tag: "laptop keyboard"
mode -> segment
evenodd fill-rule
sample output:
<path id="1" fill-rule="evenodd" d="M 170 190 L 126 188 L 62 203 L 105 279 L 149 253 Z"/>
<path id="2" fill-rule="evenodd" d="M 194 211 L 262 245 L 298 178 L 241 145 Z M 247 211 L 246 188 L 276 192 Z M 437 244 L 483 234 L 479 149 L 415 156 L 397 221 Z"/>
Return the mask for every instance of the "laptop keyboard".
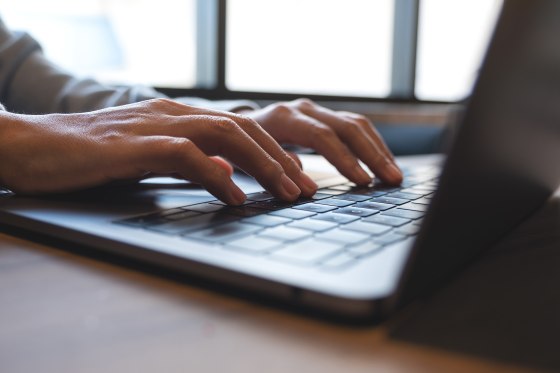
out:
<path id="1" fill-rule="evenodd" d="M 362 259 L 373 255 L 388 246 L 416 235 L 436 187 L 439 171 L 438 167 L 426 167 L 416 170 L 405 170 L 405 181 L 398 187 L 390 187 L 379 183 L 366 187 L 358 187 L 350 182 L 321 189 L 312 198 L 301 198 L 294 202 L 288 202 L 277 199 L 267 192 L 249 194 L 243 206 L 227 206 L 218 200 L 175 208 L 116 221 L 116 223 L 165 235 L 174 236 L 221 245 L 225 249 L 252 255 L 257 255 L 300 266 L 317 266 L 326 270 L 342 270 L 356 264 Z"/>

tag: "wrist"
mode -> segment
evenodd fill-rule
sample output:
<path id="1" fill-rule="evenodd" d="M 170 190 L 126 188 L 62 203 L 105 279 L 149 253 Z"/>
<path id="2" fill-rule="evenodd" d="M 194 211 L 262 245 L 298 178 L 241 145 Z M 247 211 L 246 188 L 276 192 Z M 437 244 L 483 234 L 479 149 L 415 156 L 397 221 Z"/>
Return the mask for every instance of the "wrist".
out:
<path id="1" fill-rule="evenodd" d="M 20 128 L 21 128 L 23 123 L 23 115 L 8 112 L 4 109 L 0 111 L 0 189 L 0 197 L 11 193 L 7 188 L 9 184 L 6 174 L 13 159 L 13 154 L 10 154 L 10 143 L 17 138 L 17 133 L 13 132 Z"/>

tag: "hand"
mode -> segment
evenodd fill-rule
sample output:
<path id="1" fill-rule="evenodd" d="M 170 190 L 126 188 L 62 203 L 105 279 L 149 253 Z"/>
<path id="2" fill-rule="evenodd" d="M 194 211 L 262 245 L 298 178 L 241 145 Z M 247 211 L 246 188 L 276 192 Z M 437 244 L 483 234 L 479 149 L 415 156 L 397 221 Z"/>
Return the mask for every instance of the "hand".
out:
<path id="1" fill-rule="evenodd" d="M 242 112 L 243 114 L 255 120 L 280 143 L 288 143 L 312 148 L 329 160 L 338 170 L 344 176 L 355 183 L 361 185 L 371 183 L 371 178 L 357 161 L 360 160 L 377 176 L 386 183 L 393 184 L 401 184 L 403 176 L 391 153 L 370 121 L 362 115 L 346 112 L 336 112 L 318 105 L 307 99 L 301 99 L 291 102 L 274 104 L 259 110 Z"/>
<path id="2" fill-rule="evenodd" d="M 58 114 L 31 116 L 1 112 L 0 118 L 0 184 L 16 192 L 28 194 L 65 191 L 94 186 L 117 180 L 139 179 L 152 173 L 178 175 L 183 178 L 202 184 L 209 192 L 228 204 L 242 204 L 246 196 L 231 180 L 231 166 L 223 160 L 211 156 L 224 156 L 256 179 L 275 196 L 292 201 L 302 194 L 309 197 L 316 192 L 317 186 L 300 168 L 296 162 L 253 120 L 236 114 L 207 110 L 184 105 L 170 100 L 159 99 L 81 114 Z"/>

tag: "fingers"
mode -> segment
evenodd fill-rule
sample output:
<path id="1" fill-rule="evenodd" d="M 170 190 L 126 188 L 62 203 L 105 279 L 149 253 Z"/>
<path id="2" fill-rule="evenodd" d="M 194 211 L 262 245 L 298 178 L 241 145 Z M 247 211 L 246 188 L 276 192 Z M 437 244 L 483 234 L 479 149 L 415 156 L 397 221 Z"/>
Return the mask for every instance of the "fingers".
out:
<path id="1" fill-rule="evenodd" d="M 335 113 L 340 115 L 353 122 L 365 129 L 368 134 L 372 140 L 376 143 L 380 150 L 382 150 L 386 156 L 394 161 L 394 157 L 392 153 L 389 149 L 382 137 L 376 129 L 369 119 L 362 115 L 344 111 L 340 111 Z"/>
<path id="2" fill-rule="evenodd" d="M 300 105 L 300 110 L 305 114 L 317 120 L 331 128 L 342 142 L 347 145 L 350 150 L 356 157 L 362 161 L 378 176 L 384 181 L 391 184 L 399 184 L 402 180 L 402 173 L 396 164 L 392 155 L 382 139 L 373 126 L 366 118 L 356 114 L 346 113 L 337 113 L 331 110 L 319 106 L 307 101 L 303 101 Z M 357 178 L 360 173 L 359 171 L 353 171 Z M 361 183 L 362 177 L 359 178 Z M 350 179 L 355 182 L 356 180 Z"/>
<path id="3" fill-rule="evenodd" d="M 245 201 L 246 196 L 230 178 L 231 173 L 228 166 L 224 166 L 224 160 L 212 159 L 205 154 L 190 140 L 183 138 L 161 136 L 143 137 L 135 142 L 135 147 L 129 153 L 132 159 L 124 159 L 123 168 L 133 164 L 135 169 L 162 174 L 174 173 L 185 179 L 201 184 L 212 194 L 227 204 L 238 205 Z"/>
<path id="4" fill-rule="evenodd" d="M 304 196 L 312 196 L 317 191 L 318 185 L 302 171 L 301 164 L 298 159 L 285 152 L 274 138 L 265 131 L 255 122 L 247 118 L 239 117 L 237 121 L 246 133 L 268 154 L 278 163 L 287 175 L 289 179 L 293 180 Z"/>
<path id="5" fill-rule="evenodd" d="M 294 200 L 299 197 L 302 191 L 292 178 L 298 177 L 302 173 L 297 163 L 284 152 L 276 142 L 265 133 L 263 137 L 258 131 L 260 127 L 255 123 L 251 129 L 245 122 L 245 129 L 229 118 L 204 115 L 175 116 L 171 123 L 156 126 L 153 130 L 165 136 L 191 140 L 204 155 L 222 155 L 252 176 L 266 189 L 279 198 L 287 200 Z"/>
<path id="6" fill-rule="evenodd" d="M 213 156 L 209 158 L 213 161 L 225 170 L 227 170 L 226 171 L 230 177 L 233 176 L 234 170 L 233 166 L 226 160 L 221 157 L 217 156 Z"/>
<path id="7" fill-rule="evenodd" d="M 314 118 L 300 114 L 293 119 L 294 123 L 294 136 L 297 136 L 301 145 L 313 148 L 320 154 L 324 156 L 329 162 L 335 166 L 340 173 L 350 180 L 361 185 L 371 183 L 371 178 L 361 167 L 356 157 L 331 128 Z"/>
<path id="8" fill-rule="evenodd" d="M 298 164 L 299 168 L 303 170 L 303 165 L 300 158 L 299 159 L 298 155 L 292 152 L 287 152 L 288 155 Z"/>
<path id="9" fill-rule="evenodd" d="M 285 152 L 274 138 L 268 133 L 255 121 L 247 117 L 233 113 L 227 113 L 199 108 L 190 108 L 190 114 L 206 115 L 210 115 L 228 118 L 234 122 L 246 133 L 268 154 L 277 162 L 278 162 L 289 178 L 295 182 L 301 193 L 305 196 L 311 196 L 317 191 L 318 185 L 302 171 L 301 162 Z M 240 165 L 246 172 L 248 170 Z M 253 173 L 249 171 L 250 174 L 256 177 Z"/>
<path id="10" fill-rule="evenodd" d="M 308 196 L 312 195 L 316 192 L 317 186 L 308 176 L 303 173 L 298 163 L 285 152 L 276 141 L 255 122 L 248 118 L 232 114 L 216 116 L 213 112 L 193 107 L 193 112 L 205 113 L 171 117 L 164 123 L 154 123 L 151 128 L 140 130 L 143 135 L 149 135 L 155 133 L 167 136 L 191 139 L 205 153 L 209 155 L 222 155 L 259 181 L 265 188 L 277 197 L 288 200 L 294 200 L 301 194 Z"/>

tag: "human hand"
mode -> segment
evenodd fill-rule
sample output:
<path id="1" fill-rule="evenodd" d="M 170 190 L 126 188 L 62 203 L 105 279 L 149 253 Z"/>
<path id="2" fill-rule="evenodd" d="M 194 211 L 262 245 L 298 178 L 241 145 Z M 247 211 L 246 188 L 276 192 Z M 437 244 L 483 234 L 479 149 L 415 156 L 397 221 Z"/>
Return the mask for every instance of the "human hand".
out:
<path id="1" fill-rule="evenodd" d="M 292 201 L 302 194 L 309 197 L 316 192 L 317 186 L 300 168 L 296 162 L 254 121 L 240 115 L 197 108 L 164 99 L 159 99 L 81 114 L 22 115 L 0 112 L 0 183 L 17 193 L 32 194 L 65 191 L 94 186 L 117 180 L 139 179 L 153 173 L 174 175 L 199 183 L 215 196 L 228 204 L 242 204 L 246 196 L 231 180 L 231 166 L 223 160 L 211 157 L 221 155 L 254 177 L 269 191 L 277 197 Z"/>
<path id="2" fill-rule="evenodd" d="M 300 99 L 291 102 L 274 104 L 259 110 L 251 111 L 244 111 L 243 114 L 255 120 L 280 143 L 288 143 L 312 148 L 322 155 L 334 165 L 340 173 L 353 182 L 360 185 L 371 183 L 371 178 L 359 164 L 358 160 L 362 161 L 373 173 L 386 183 L 393 184 L 401 184 L 403 176 L 394 160 L 393 156 L 370 121 L 363 116 L 348 112 L 338 112 L 322 107 L 307 99 Z"/>

